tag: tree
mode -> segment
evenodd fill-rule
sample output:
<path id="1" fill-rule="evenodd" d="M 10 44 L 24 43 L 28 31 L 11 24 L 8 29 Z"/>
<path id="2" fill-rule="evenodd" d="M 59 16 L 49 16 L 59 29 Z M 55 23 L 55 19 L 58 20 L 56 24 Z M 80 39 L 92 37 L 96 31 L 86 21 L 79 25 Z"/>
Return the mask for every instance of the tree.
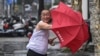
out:
<path id="1" fill-rule="evenodd" d="M 93 7 L 91 13 L 92 11 L 92 15 L 90 20 L 91 22 L 91 31 L 94 45 L 95 50 L 94 48 L 95 52 L 95 56 L 100 56 L 100 0 L 94 0 L 94 6 L 91 7 Z"/>

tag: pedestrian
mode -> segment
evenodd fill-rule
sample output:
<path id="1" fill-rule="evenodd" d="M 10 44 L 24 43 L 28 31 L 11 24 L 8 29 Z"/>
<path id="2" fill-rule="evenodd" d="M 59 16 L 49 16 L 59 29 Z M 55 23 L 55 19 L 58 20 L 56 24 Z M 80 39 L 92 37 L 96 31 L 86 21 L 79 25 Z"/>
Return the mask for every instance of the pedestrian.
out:
<path id="1" fill-rule="evenodd" d="M 28 50 L 27 56 L 47 56 L 48 43 L 52 45 L 52 43 L 56 38 L 56 37 L 52 39 L 48 39 L 49 35 L 49 31 L 52 27 L 51 23 L 50 25 L 51 18 L 50 11 L 48 10 L 43 10 L 41 13 L 41 21 L 40 19 L 39 24 L 38 22 L 31 37 L 27 46 L 26 46 Z"/>

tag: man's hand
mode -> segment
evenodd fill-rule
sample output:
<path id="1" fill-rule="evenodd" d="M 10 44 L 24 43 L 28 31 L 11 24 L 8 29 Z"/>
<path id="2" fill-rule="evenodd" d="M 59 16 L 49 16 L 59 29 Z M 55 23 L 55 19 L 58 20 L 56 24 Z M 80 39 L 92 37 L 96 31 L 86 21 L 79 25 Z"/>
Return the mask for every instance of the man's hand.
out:
<path id="1" fill-rule="evenodd" d="M 53 43 L 54 41 L 57 37 L 54 38 L 50 39 L 49 38 L 48 43 L 53 46 L 56 44 Z"/>

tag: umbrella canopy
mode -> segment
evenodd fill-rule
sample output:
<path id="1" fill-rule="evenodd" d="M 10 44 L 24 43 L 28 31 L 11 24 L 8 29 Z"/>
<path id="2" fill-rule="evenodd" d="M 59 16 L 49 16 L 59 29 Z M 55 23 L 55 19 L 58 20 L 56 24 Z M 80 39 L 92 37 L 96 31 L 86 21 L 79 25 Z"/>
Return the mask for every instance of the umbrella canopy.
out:
<path id="1" fill-rule="evenodd" d="M 60 41 L 61 45 L 61 47 L 67 47 L 71 49 L 72 53 L 74 53 L 81 47 L 83 43 L 87 41 L 89 37 L 88 31 L 88 27 L 87 23 L 84 22 L 86 21 L 84 21 L 82 16 L 80 12 L 77 12 L 73 10 L 61 2 L 60 2 L 58 7 L 55 9 L 51 10 L 52 22 L 52 28 L 53 32 L 57 35 Z"/>

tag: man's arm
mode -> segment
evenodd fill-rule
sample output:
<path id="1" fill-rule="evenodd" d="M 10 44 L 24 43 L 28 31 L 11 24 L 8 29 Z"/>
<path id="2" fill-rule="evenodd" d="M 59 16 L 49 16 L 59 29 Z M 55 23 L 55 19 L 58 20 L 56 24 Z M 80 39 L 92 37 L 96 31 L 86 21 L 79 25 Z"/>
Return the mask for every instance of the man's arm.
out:
<path id="1" fill-rule="evenodd" d="M 44 22 L 39 22 L 38 26 L 39 26 L 40 29 L 51 29 L 52 27 L 53 26 Z"/>

